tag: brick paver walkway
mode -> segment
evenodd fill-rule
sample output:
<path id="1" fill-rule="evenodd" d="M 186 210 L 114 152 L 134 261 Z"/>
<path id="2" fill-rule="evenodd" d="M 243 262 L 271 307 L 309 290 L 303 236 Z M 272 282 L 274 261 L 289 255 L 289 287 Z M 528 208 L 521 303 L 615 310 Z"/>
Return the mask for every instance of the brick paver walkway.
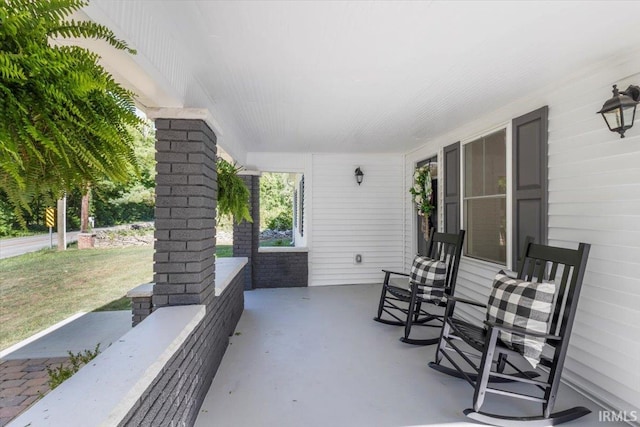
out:
<path id="1" fill-rule="evenodd" d="M 0 427 L 4 426 L 49 391 L 47 367 L 55 368 L 63 364 L 68 364 L 69 359 L 65 357 L 59 358 L 29 359 L 0 361 Z"/>

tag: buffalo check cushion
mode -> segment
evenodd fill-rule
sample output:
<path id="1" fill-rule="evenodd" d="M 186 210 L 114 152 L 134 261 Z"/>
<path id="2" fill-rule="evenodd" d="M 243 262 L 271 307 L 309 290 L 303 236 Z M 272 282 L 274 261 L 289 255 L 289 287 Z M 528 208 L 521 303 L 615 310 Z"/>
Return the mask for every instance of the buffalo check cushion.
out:
<path id="1" fill-rule="evenodd" d="M 446 279 L 446 264 L 442 261 L 436 260 L 422 256 L 416 256 L 414 260 L 410 273 L 410 287 L 412 282 L 418 285 L 418 295 L 423 299 L 437 304 L 444 301 L 444 291 Z"/>
<path id="2" fill-rule="evenodd" d="M 500 271 L 495 278 L 492 291 L 489 298 L 487 309 L 487 320 L 499 325 L 512 326 L 539 333 L 544 333 L 548 332 L 556 287 L 554 283 L 545 282 L 541 283 L 528 282 L 507 276 L 504 271 Z M 534 368 L 538 365 L 545 342 L 544 338 L 534 337 L 529 335 L 500 331 L 500 338 L 508 347 L 521 353 Z"/>

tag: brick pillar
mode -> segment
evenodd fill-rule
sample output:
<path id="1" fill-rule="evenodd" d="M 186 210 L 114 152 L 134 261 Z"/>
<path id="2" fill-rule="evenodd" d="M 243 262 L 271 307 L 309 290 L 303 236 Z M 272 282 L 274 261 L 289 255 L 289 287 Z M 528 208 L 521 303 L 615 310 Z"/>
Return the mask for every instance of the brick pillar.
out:
<path id="1" fill-rule="evenodd" d="M 134 327 L 142 321 L 151 314 L 152 310 L 152 296 L 147 296 L 143 297 L 131 297 L 132 307 L 132 326 Z"/>
<path id="2" fill-rule="evenodd" d="M 215 263 L 214 265 L 217 191 L 216 156 L 216 136 L 204 121 L 193 119 L 156 119 L 156 185 L 154 278 L 153 301 L 154 308 L 166 306 L 210 303 L 214 295 Z"/>
<path id="3" fill-rule="evenodd" d="M 250 192 L 249 210 L 253 220 L 253 224 L 245 221 L 240 224 L 234 222 L 233 231 L 233 257 L 248 257 L 248 262 L 245 271 L 245 290 L 255 289 L 254 272 L 253 264 L 257 261 L 257 257 L 259 244 L 260 220 L 260 205 L 259 198 L 260 180 L 259 176 L 253 175 L 240 175 Z"/>

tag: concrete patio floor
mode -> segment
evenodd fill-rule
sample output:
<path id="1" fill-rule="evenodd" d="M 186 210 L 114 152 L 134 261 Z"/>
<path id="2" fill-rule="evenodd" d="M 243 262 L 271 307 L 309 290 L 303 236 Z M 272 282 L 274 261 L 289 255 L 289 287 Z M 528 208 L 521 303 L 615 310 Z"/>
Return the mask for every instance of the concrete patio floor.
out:
<path id="1" fill-rule="evenodd" d="M 0 360 L 30 359 L 35 358 L 67 357 L 69 351 L 76 353 L 86 350 L 94 350 L 98 343 L 102 352 L 109 346 L 132 328 L 131 313 L 128 309 L 123 311 L 114 311 L 79 313 L 23 341 L 0 352 Z"/>
<path id="2" fill-rule="evenodd" d="M 253 290 L 245 293 L 245 310 L 210 389 L 201 408 L 196 424 L 200 427 L 286 426 L 357 426 L 478 425 L 465 418 L 462 411 L 471 406 L 473 390 L 465 381 L 447 376 L 428 368 L 427 363 L 433 359 L 435 347 L 418 347 L 400 343 L 401 328 L 378 323 L 371 320 L 377 307 L 380 285 L 354 285 L 349 286 Z M 598 419 L 599 406 L 567 386 L 562 385 L 556 407 L 556 411 L 579 405 L 591 408 L 592 414 L 564 425 L 571 426 L 602 426 Z M 540 405 L 513 399 L 489 396 L 482 410 L 515 415 L 539 415 Z M 430 328 L 420 328 L 427 334 L 434 334 L 437 330 Z"/>

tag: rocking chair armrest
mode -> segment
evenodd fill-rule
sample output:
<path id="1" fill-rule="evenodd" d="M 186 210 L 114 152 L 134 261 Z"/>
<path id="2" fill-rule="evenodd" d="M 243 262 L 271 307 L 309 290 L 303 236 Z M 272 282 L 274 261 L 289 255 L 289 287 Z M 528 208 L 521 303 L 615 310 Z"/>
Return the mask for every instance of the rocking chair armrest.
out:
<path id="1" fill-rule="evenodd" d="M 476 301 L 462 298 L 458 297 L 450 296 L 445 294 L 444 296 L 448 301 L 459 302 L 476 306 L 484 308 L 488 307 L 485 305 L 487 304 L 483 304 Z"/>
<path id="2" fill-rule="evenodd" d="M 555 335 L 530 331 L 520 327 L 503 325 L 501 324 L 499 325 L 493 322 L 488 321 L 484 321 L 484 324 L 492 328 L 502 331 L 516 333 L 529 336 L 534 337 L 542 338 L 550 340 L 561 340 L 562 337 Z"/>
<path id="3" fill-rule="evenodd" d="M 382 272 L 390 274 L 398 275 L 408 277 L 410 276 L 410 274 L 399 272 L 392 271 L 388 270 L 382 269 Z"/>

